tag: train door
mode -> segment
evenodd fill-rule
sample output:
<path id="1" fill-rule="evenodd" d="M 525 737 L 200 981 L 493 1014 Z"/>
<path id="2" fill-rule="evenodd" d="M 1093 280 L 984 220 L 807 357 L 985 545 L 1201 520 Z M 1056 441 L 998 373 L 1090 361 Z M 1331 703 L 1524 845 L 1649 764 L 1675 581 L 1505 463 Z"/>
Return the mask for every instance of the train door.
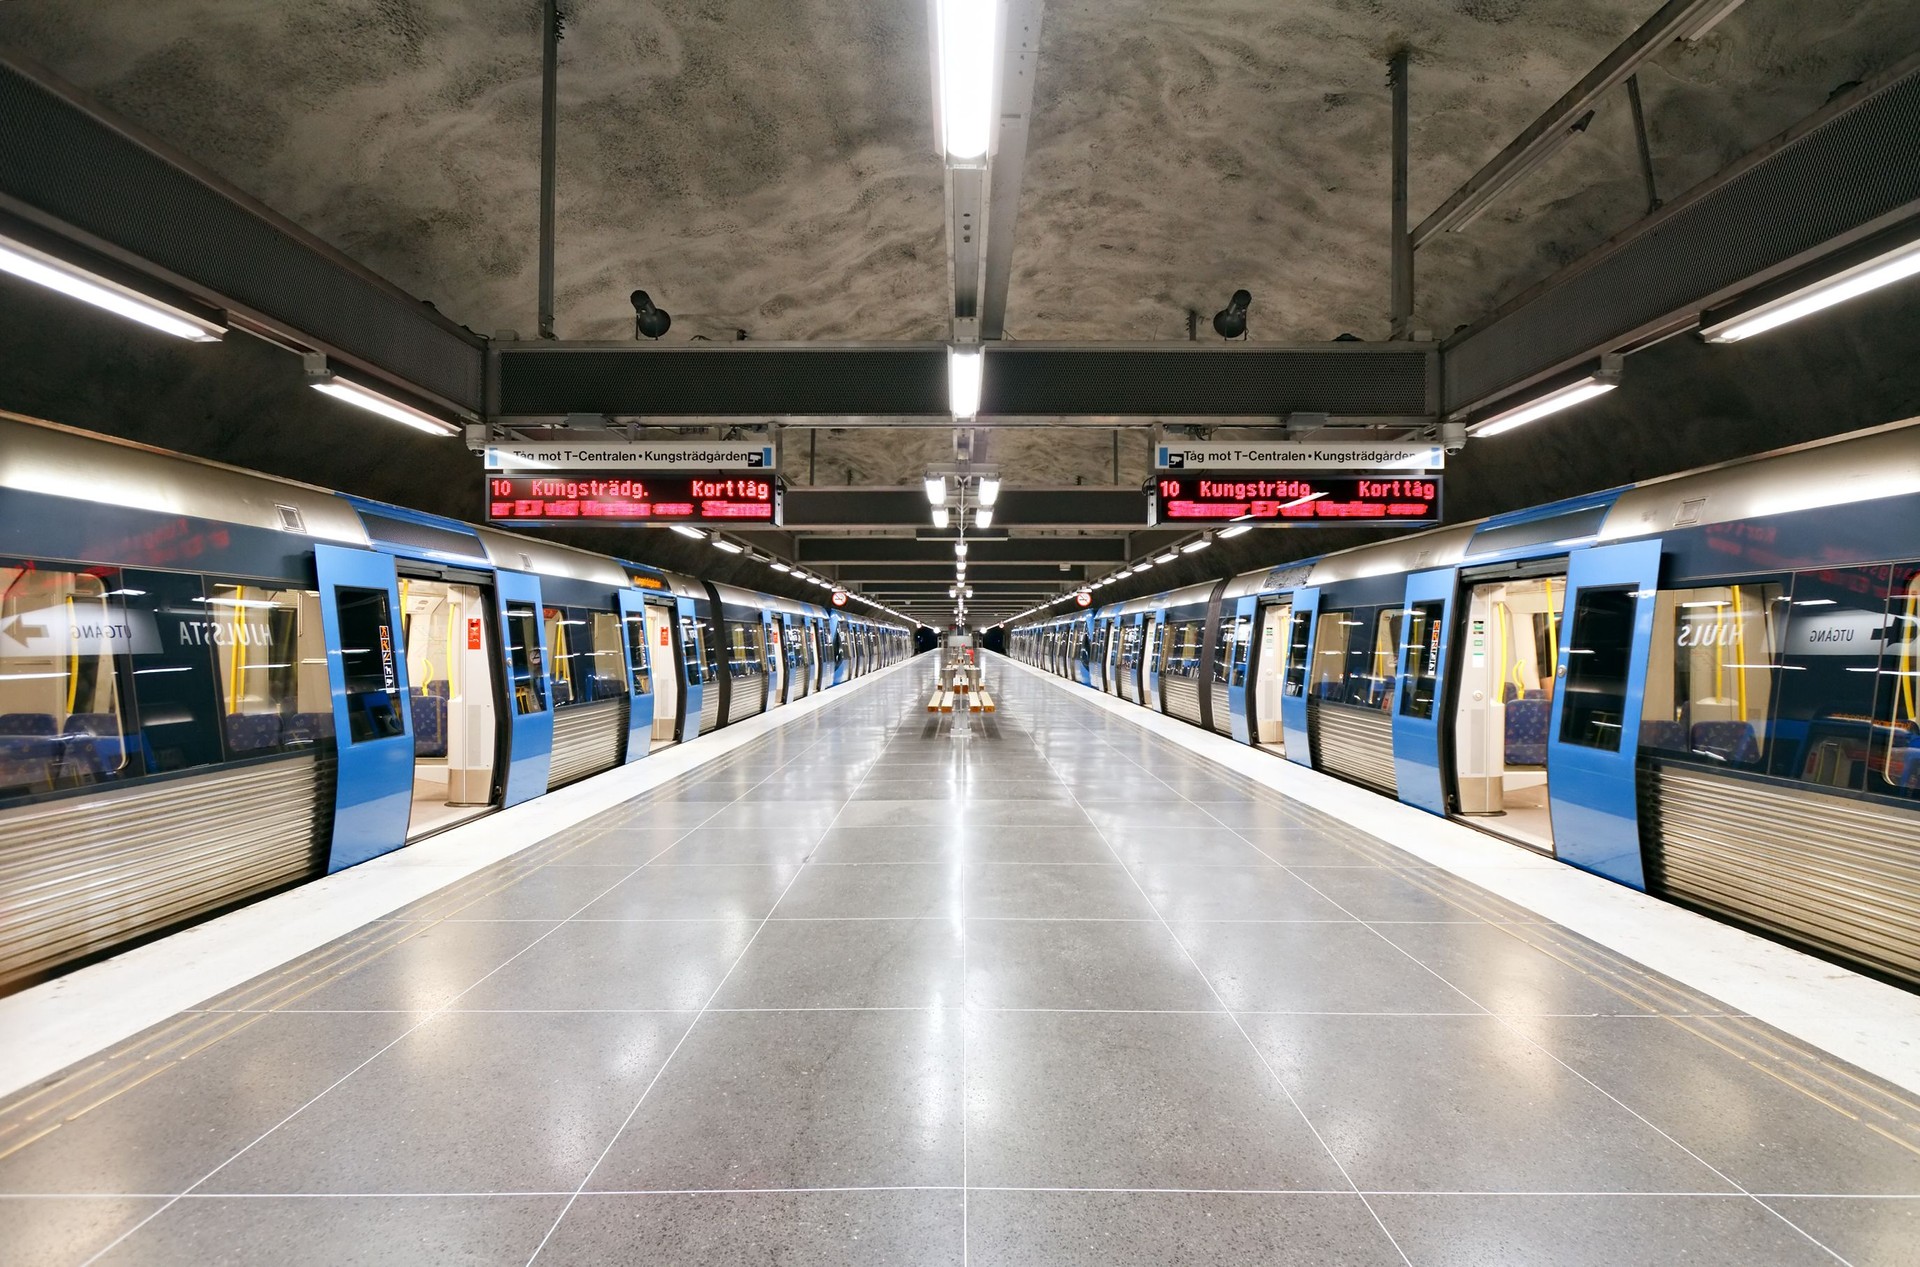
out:
<path id="1" fill-rule="evenodd" d="M 682 672 L 681 684 L 684 699 L 678 736 L 682 741 L 688 741 L 712 730 L 717 723 L 719 704 L 719 684 L 707 679 L 704 643 L 695 600 L 683 597 L 677 599 L 678 643 L 678 659 Z"/>
<path id="2" fill-rule="evenodd" d="M 406 708 L 405 662 L 396 645 L 399 600 L 394 562 L 388 555 L 321 544 L 314 546 L 337 751 L 335 807 L 327 866 L 329 873 L 398 848 L 405 843 L 410 803 L 412 741 Z"/>
<path id="3" fill-rule="evenodd" d="M 1639 733 L 1659 578 L 1661 542 L 1657 538 L 1586 550 L 1572 558 L 1567 577 L 1567 616 L 1558 656 L 1553 706 L 1546 740 L 1553 835 L 1560 859 L 1640 890 L 1645 888 L 1640 841 L 1636 771 Z"/>
<path id="4" fill-rule="evenodd" d="M 1260 607 L 1255 622 L 1255 640 L 1252 652 L 1252 684 L 1249 692 L 1252 742 L 1282 755 L 1285 751 L 1282 711 L 1283 685 L 1288 662 L 1288 632 L 1293 603 L 1289 601 Z"/>
<path id="5" fill-rule="evenodd" d="M 622 647 L 628 680 L 629 709 L 625 761 L 628 765 L 651 752 L 654 723 L 656 674 L 647 614 L 650 607 L 635 590 L 621 590 L 616 595 L 622 631 Z M 665 660 L 670 668 L 670 653 Z"/>
<path id="6" fill-rule="evenodd" d="M 399 581 L 401 629 L 409 686 L 407 697 L 413 742 L 412 787 L 408 839 L 415 839 L 478 816 L 501 802 L 503 789 L 497 770 L 501 735 L 501 697 L 490 587 L 445 578 L 401 574 Z"/>
<path id="7" fill-rule="evenodd" d="M 1464 576 L 1464 616 L 1455 635 L 1454 717 L 1451 743 L 1455 805 L 1459 813 L 1512 840 L 1549 853 L 1556 851 L 1548 772 L 1548 736 L 1553 708 L 1567 580 L 1565 560 L 1556 560 L 1550 573 L 1534 567 L 1528 575 Z"/>
<path id="8" fill-rule="evenodd" d="M 548 789 L 553 730 L 545 635 L 538 576 L 501 569 L 496 576 L 506 675 L 505 705 L 509 735 L 508 762 L 501 804 L 509 807 L 545 793 Z"/>
<path id="9" fill-rule="evenodd" d="M 1147 613 L 1143 619 L 1143 630 L 1140 648 L 1141 672 L 1141 693 L 1138 700 L 1142 705 L 1158 710 L 1161 706 L 1160 701 L 1159 646 L 1159 613 Z"/>
<path id="10" fill-rule="evenodd" d="M 1286 662 L 1283 670 L 1280 714 L 1283 733 L 1283 753 L 1289 761 L 1308 766 L 1313 765 L 1309 734 L 1307 686 L 1311 667 L 1311 656 L 1320 596 L 1319 586 L 1308 586 L 1294 590 L 1286 625 Z"/>
<path id="11" fill-rule="evenodd" d="M 1399 694 L 1393 705 L 1393 752 L 1396 770 L 1396 785 L 1401 801 L 1443 816 L 1448 810 L 1441 757 L 1440 720 L 1445 667 L 1449 664 L 1448 639 L 1458 570 L 1445 568 L 1409 576 L 1401 621 L 1401 641 L 1397 670 Z"/>
<path id="12" fill-rule="evenodd" d="M 1120 625 L 1117 618 L 1108 618 L 1103 624 L 1103 648 L 1101 689 L 1108 694 L 1118 694 L 1118 664 L 1120 644 Z"/>
<path id="13" fill-rule="evenodd" d="M 681 672 L 675 652 L 673 635 L 674 613 L 666 604 L 645 601 L 643 615 L 645 637 L 649 664 L 652 670 L 653 702 L 650 741 L 644 746 L 649 749 L 675 742 L 680 736 L 682 708 Z"/>

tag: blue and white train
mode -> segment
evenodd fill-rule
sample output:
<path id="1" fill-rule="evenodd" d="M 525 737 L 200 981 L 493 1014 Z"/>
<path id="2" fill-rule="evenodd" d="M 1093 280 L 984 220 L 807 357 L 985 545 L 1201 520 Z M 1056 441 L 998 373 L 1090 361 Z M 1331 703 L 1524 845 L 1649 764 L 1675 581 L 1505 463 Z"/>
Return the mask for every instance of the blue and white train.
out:
<path id="1" fill-rule="evenodd" d="M 894 623 L 748 591 L 0 413 L 0 993 L 260 896 L 405 846 L 408 842 L 831 687 L 912 654 L 911 631 Z"/>
<path id="2" fill-rule="evenodd" d="M 1912 986 L 1920 984 L 1920 419 L 1770 454 L 1090 610 L 1020 624 L 1008 631 L 1009 652 L 1027 662 L 1617 880 Z"/>

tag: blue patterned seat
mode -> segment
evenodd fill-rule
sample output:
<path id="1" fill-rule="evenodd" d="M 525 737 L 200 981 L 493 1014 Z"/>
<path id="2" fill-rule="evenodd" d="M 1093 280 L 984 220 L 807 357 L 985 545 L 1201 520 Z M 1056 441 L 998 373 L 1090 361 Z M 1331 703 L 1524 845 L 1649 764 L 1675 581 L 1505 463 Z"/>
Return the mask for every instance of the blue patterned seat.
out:
<path id="1" fill-rule="evenodd" d="M 1543 699 L 1519 699 L 1505 705 L 1505 765 L 1510 766 L 1544 766 L 1546 762 L 1546 749 L 1550 710 L 1550 703 Z"/>
<path id="2" fill-rule="evenodd" d="M 448 704 L 445 698 L 415 691 L 411 695 L 411 713 L 415 756 L 442 757 L 447 755 L 447 738 Z"/>
<path id="3" fill-rule="evenodd" d="M 1682 722 L 1665 720 L 1643 721 L 1640 732 L 1640 746 L 1645 749 L 1652 749 L 1685 753 L 1689 750 L 1686 727 Z"/>
<path id="4" fill-rule="evenodd" d="M 36 785 L 51 787 L 54 767 L 59 748 L 56 725 L 51 714 L 33 713 L 0 714 L 0 788 L 30 789 Z"/>
<path id="5" fill-rule="evenodd" d="M 284 737 L 289 743 L 305 746 L 318 744 L 323 740 L 330 740 L 335 733 L 334 718 L 331 711 L 294 713 L 287 718 L 283 731 Z"/>
<path id="6" fill-rule="evenodd" d="M 226 714 L 225 729 L 229 750 L 236 754 L 255 753 L 278 748 L 282 730 L 281 718 L 278 713 Z"/>
<path id="7" fill-rule="evenodd" d="M 130 758 L 130 751 L 139 747 L 138 737 L 122 737 L 118 717 L 110 713 L 74 713 L 66 719 L 62 732 L 70 747 L 78 742 L 78 737 L 89 738 L 97 767 L 91 772 L 100 777 L 131 777 L 142 772 Z M 69 751 L 68 756 L 69 765 L 76 763 L 76 753 Z"/>
<path id="8" fill-rule="evenodd" d="M 1751 723 L 1739 721 L 1696 722 L 1691 729 L 1690 743 L 1694 753 L 1716 757 L 1732 765 L 1747 766 L 1758 762 L 1761 755 L 1761 744 L 1755 728 Z"/>
<path id="9" fill-rule="evenodd" d="M 1920 790 L 1920 744 L 1910 743 L 1904 748 L 1904 757 L 1895 786 L 1903 790 Z"/>

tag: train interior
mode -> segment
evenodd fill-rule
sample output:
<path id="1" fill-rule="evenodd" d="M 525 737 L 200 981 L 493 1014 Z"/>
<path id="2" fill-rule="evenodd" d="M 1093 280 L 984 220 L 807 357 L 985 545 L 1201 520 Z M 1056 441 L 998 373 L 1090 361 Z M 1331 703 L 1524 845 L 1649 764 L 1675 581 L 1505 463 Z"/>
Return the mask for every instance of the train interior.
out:
<path id="1" fill-rule="evenodd" d="M 500 740 L 493 631 L 487 594 L 481 586 L 405 576 L 400 583 L 414 750 L 414 771 L 409 840 L 438 831 L 485 813 L 496 801 L 495 771 Z M 324 660 L 318 669 L 320 691 L 326 691 Z"/>
<path id="2" fill-rule="evenodd" d="M 1566 588 L 1565 574 L 1484 581 L 1468 585 L 1458 653 L 1453 751 L 1459 812 L 1500 834 L 1549 853 L 1554 849 L 1546 770 L 1548 729 L 1552 708 L 1560 619 Z"/>
<path id="3" fill-rule="evenodd" d="M 1253 691 L 1257 733 L 1253 736 L 1255 744 L 1283 756 L 1285 751 L 1282 712 L 1282 701 L 1288 663 L 1288 640 L 1285 634 L 1292 608 L 1290 603 L 1270 604 L 1261 609 L 1258 619 L 1259 654 Z"/>
<path id="4" fill-rule="evenodd" d="M 663 603 L 646 602 L 643 613 L 645 643 L 653 690 L 653 717 L 651 735 L 651 750 L 657 750 L 674 742 L 678 732 L 680 701 L 680 675 L 676 669 L 672 643 L 673 610 Z"/>

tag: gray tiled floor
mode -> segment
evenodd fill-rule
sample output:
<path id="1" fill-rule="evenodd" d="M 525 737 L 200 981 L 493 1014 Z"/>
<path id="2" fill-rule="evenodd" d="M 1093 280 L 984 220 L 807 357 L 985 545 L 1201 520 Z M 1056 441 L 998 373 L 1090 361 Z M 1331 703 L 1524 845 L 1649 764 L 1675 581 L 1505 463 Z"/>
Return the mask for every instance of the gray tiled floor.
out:
<path id="1" fill-rule="evenodd" d="M 998 669 L 1000 712 L 959 739 L 921 710 L 923 675 L 914 667 L 204 1006 L 0 1110 L 0 1261 L 11 1263 L 597 1263 L 1126 1267 L 1131 1264 L 1896 1264 L 1920 1259 L 1920 1109 L 1889 1089 L 1485 893 L 1099 711 L 1081 694 Z"/>

